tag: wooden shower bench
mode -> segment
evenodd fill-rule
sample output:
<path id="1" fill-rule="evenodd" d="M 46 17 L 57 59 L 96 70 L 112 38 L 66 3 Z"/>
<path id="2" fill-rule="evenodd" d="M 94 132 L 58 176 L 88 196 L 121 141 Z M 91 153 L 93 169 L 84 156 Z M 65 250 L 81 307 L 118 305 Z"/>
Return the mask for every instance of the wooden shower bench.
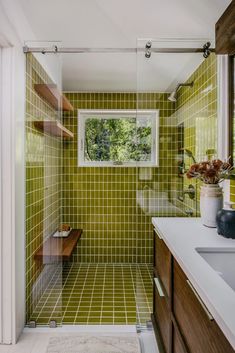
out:
<path id="1" fill-rule="evenodd" d="M 68 237 L 61 238 L 50 236 L 36 252 L 34 255 L 34 259 L 40 261 L 45 264 L 58 262 L 61 261 L 68 261 L 70 258 L 82 234 L 82 229 L 72 229 Z"/>

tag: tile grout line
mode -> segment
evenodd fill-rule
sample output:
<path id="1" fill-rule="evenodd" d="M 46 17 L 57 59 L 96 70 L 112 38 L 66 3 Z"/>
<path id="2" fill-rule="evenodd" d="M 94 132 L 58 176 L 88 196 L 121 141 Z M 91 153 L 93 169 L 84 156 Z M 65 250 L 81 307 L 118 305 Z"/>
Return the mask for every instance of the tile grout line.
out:
<path id="1" fill-rule="evenodd" d="M 105 266 L 103 281 L 102 296 L 101 308 L 100 323 L 101 324 L 102 324 L 102 320 L 103 314 L 102 316 L 103 310 L 104 300 L 105 286 L 106 270 L 106 264 Z"/>
<path id="2" fill-rule="evenodd" d="M 69 302 L 72 296 L 73 290 L 76 283 L 76 281 L 77 277 L 79 273 L 79 269 L 76 276 L 76 279 L 75 279 L 73 284 L 73 288 L 70 293 L 70 297 L 69 295 L 67 303 L 65 310 L 63 311 L 62 324 L 63 324 L 64 317 L 67 316 L 64 314 L 66 314 L 68 307 Z M 71 275 L 69 274 L 73 272 L 73 263 L 70 267 L 69 271 L 66 277 L 66 281 L 65 279 L 62 291 L 62 297 L 63 295 L 63 290 L 66 286 L 67 281 L 68 282 L 70 276 Z M 63 296 L 62 298 L 62 304 L 63 302 Z M 66 299 L 67 301 L 67 298 Z"/>
<path id="3" fill-rule="evenodd" d="M 95 271 L 93 278 L 93 284 L 92 291 L 90 299 L 92 300 L 90 300 L 90 304 L 89 311 L 87 317 L 87 321 L 88 323 L 91 316 L 92 318 L 91 314 L 91 310 L 93 299 L 94 294 L 95 290 L 95 286 L 96 278 L 98 270 L 98 268 L 96 264 Z"/>
<path id="4" fill-rule="evenodd" d="M 74 321 L 75 322 L 77 323 L 78 313 L 79 315 L 79 310 L 82 300 L 83 294 L 86 284 L 87 277 L 89 274 L 89 272 L 90 264 L 89 264 L 86 270 L 86 275 L 84 280 L 83 285 L 80 296 L 80 298 L 76 313 Z"/>

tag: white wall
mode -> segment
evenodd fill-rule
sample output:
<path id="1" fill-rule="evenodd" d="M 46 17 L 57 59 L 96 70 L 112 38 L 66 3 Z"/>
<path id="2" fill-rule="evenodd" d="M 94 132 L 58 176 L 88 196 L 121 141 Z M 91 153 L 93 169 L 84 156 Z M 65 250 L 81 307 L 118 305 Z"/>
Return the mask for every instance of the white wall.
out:
<path id="1" fill-rule="evenodd" d="M 9 103 L 10 109 L 6 105 L 6 110 L 2 117 L 2 125 L 5 129 L 4 133 L 6 137 L 5 141 L 1 140 L 8 148 L 5 163 L 9 164 L 2 172 L 4 182 L 3 191 L 9 191 L 2 206 L 8 205 L 8 211 L 7 218 L 3 216 L 1 227 L 4 231 L 1 238 L 3 252 L 2 261 L 3 280 L 2 287 L 2 329 L 1 335 L 2 343 L 15 343 L 24 326 L 24 272 L 24 210 L 24 118 L 25 82 L 25 72 L 24 55 L 22 51 L 22 43 L 6 15 L 2 2 L 0 2 L 0 40 L 3 47 L 2 52 L 3 56 L 11 58 L 12 66 L 11 71 L 6 79 L 7 81 L 8 95 L 4 97 L 3 106 L 5 101 L 10 99 Z M 9 233 L 4 230 L 11 224 Z M 12 262 L 6 267 L 7 261 Z"/>
<path id="2" fill-rule="evenodd" d="M 7 221 L 11 223 L 12 231 L 2 234 L 3 252 L 5 259 L 10 259 L 11 264 L 8 268 L 4 267 L 5 263 L 1 264 L 4 275 L 2 280 L 8 283 L 2 283 L 4 292 L 3 301 L 1 306 L 2 326 L 1 335 L 2 343 L 15 343 L 24 327 L 25 315 L 25 232 L 24 224 L 25 200 L 25 173 L 24 150 L 24 139 L 25 99 L 25 56 L 22 49 L 25 38 L 34 38 L 33 34 L 17 4 L 17 2 L 12 0 L 0 0 L 0 42 L 3 47 L 2 52 L 8 54 L 12 62 L 12 67 L 8 83 L 9 93 L 5 100 L 11 99 L 10 109 L 7 110 L 2 119 L 2 124 L 6 129 L 7 138 L 5 142 L 9 147 L 6 160 L 9 160 L 7 168 L 2 172 L 9 185 L 3 185 L 3 191 L 8 187 L 10 191 L 8 196 L 9 200 L 4 200 L 4 205 L 6 201 L 10 205 L 8 219 L 2 219 L 2 229 L 7 226 Z"/>
<path id="3" fill-rule="evenodd" d="M 229 83 L 228 85 L 229 80 L 228 73 L 228 55 L 218 55 L 218 88 L 219 86 L 218 93 L 218 150 L 218 157 L 223 160 L 227 160 L 229 157 L 229 138 L 228 140 L 229 132 L 229 98 L 228 89 Z M 224 201 L 230 201 L 230 180 L 225 180 L 222 184 L 224 191 Z"/>
<path id="4" fill-rule="evenodd" d="M 15 144 L 15 222 L 15 300 L 15 321 L 14 325 L 15 329 L 13 340 L 14 343 L 21 333 L 25 323 L 25 206 L 25 166 L 24 153 L 25 131 L 25 58 L 22 54 L 21 48 L 15 50 L 15 89 L 14 104 L 15 126 L 15 137 L 14 135 Z"/>
<path id="5" fill-rule="evenodd" d="M 0 0 L 0 46 L 8 48 L 12 55 L 12 70 L 9 85 L 12 89 L 12 97 L 11 108 L 7 116 L 3 117 L 2 122 L 8 130 L 8 138 L 5 140 L 9 147 L 8 154 L 4 161 L 9 164 L 4 172 L 5 180 L 9 181 L 9 195 L 7 194 L 9 205 L 9 213 L 11 213 L 7 219 L 0 220 L 6 230 L 7 221 L 11 220 L 12 233 L 8 232 L 0 233 L 1 237 L 5 247 L 4 254 L 5 258 L 9 261 L 9 268 L 4 264 L 3 257 L 0 260 L 0 271 L 2 270 L 4 274 L 3 280 L 7 281 L 7 285 L 0 283 L 0 291 L 4 288 L 4 299 L 0 306 L 1 309 L 0 318 L 2 326 L 0 322 L 0 338 L 2 343 L 16 343 L 16 342 L 24 327 L 25 323 L 25 160 L 24 160 L 25 124 L 25 55 L 22 50 L 26 40 L 36 40 L 35 36 L 30 27 L 18 1 L 16 0 Z M 60 84 L 60 60 L 56 61 L 57 65 L 55 65 L 55 59 L 39 54 L 38 59 L 45 69 L 56 83 Z M 3 297 L 0 293 L 0 301 Z M 1 188 L 6 192 L 4 186 Z"/>

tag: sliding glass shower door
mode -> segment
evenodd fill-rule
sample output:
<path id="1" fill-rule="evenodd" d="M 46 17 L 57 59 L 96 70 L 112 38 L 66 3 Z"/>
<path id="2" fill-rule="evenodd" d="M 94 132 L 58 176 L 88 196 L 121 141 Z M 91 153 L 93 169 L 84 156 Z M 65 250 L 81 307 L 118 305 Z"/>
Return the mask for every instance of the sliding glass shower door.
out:
<path id="1" fill-rule="evenodd" d="M 194 162 L 206 159 L 210 159 L 217 155 L 217 71 L 215 54 L 202 49 L 207 40 L 165 40 L 139 39 L 137 43 L 137 116 L 139 111 L 155 112 L 157 122 L 155 151 L 157 158 L 149 167 L 137 167 L 136 196 L 137 251 L 136 299 L 137 303 L 138 322 L 139 326 L 146 326 L 151 318 L 153 293 L 152 288 L 153 256 L 153 232 L 151 222 L 151 217 L 182 217 L 197 216 L 199 212 L 199 187 L 195 180 L 187 179 L 185 173 Z"/>
<path id="2" fill-rule="evenodd" d="M 50 53 L 43 54 L 43 50 L 26 54 L 26 277 L 26 323 L 30 325 L 90 324 L 135 325 L 146 328 L 151 320 L 153 292 L 152 284 L 153 262 L 153 236 L 151 217 L 185 217 L 198 215 L 198 186 L 195 181 L 186 179 L 185 172 L 193 162 L 216 155 L 217 103 L 216 59 L 213 53 L 204 58 L 208 53 L 191 48 L 202 48 L 206 41 L 176 41 L 138 40 L 137 51 L 116 53 L 104 51 L 93 53 L 71 53 L 58 54 L 54 43 L 31 43 L 31 46 L 50 48 Z M 61 223 L 83 231 L 81 238 L 69 257 L 63 256 L 64 245 L 69 238 L 61 238 L 67 231 L 56 233 Z M 64 97 L 62 99 L 61 68 L 62 58 L 65 79 L 63 83 Z M 103 78 L 110 78 L 110 64 L 113 71 L 110 81 Z M 127 67 L 132 69 L 130 76 L 125 71 Z M 68 76 L 72 66 L 73 77 Z"/>
<path id="3" fill-rule="evenodd" d="M 62 168 L 61 161 L 63 141 L 63 127 L 61 117 L 63 106 L 61 91 L 61 63 L 59 55 L 55 53 L 26 53 L 26 106 L 25 133 L 26 187 L 26 237 L 25 241 L 26 255 L 26 324 L 32 327 L 39 325 L 49 325 L 53 327 L 61 324 L 62 320 L 62 273 L 64 241 L 60 236 L 66 233 L 58 232 L 61 222 L 61 182 Z M 34 43 L 26 43 L 32 47 L 52 48 L 52 43 Z"/>

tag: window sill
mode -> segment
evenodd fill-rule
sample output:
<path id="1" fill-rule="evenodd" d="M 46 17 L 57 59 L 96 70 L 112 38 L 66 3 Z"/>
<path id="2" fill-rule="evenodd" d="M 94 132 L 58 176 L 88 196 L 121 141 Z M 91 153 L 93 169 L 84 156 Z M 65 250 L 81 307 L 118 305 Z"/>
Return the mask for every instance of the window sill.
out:
<path id="1" fill-rule="evenodd" d="M 134 164 L 129 163 L 117 164 L 113 163 L 107 164 L 108 163 L 102 164 L 103 163 L 92 164 L 86 163 L 88 164 L 83 163 L 85 164 L 81 163 L 83 164 L 78 164 L 78 167 L 83 167 L 100 168 L 105 167 L 109 168 L 112 167 L 116 168 L 118 167 L 120 168 L 127 167 L 131 168 L 136 167 L 140 168 L 143 167 L 143 168 L 148 167 L 158 167 L 159 165 L 152 163 L 139 163 L 141 164 L 133 163 Z"/>

